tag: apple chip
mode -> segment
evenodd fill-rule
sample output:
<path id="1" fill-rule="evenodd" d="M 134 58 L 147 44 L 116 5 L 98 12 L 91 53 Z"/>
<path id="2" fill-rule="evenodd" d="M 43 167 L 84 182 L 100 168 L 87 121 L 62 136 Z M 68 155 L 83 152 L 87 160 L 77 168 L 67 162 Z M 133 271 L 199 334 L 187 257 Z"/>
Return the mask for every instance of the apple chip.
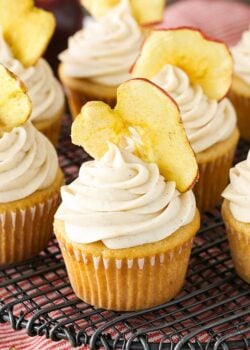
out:
<path id="1" fill-rule="evenodd" d="M 33 0 L 0 0 L 0 25 L 3 29 L 4 37 L 11 49 L 15 57 L 20 60 L 25 67 L 34 65 L 42 55 L 46 49 L 55 29 L 55 19 L 53 14 L 38 8 L 34 7 Z"/>
<path id="2" fill-rule="evenodd" d="M 135 18 L 139 24 L 143 25 L 162 22 L 163 18 L 164 11 L 165 5 L 165 0 L 130 0 L 133 13 Z"/>
<path id="3" fill-rule="evenodd" d="M 226 44 L 208 38 L 198 30 L 191 28 L 179 28 L 167 30 L 156 30 L 151 33 L 145 42 L 139 57 L 132 69 L 133 77 L 141 77 L 151 79 L 162 70 L 167 63 L 178 67 L 184 70 L 188 75 L 192 83 L 200 85 L 203 89 L 205 93 L 209 98 L 219 100 L 223 98 L 228 92 L 232 80 L 233 64 L 232 58 L 229 50 Z"/>
<path id="4" fill-rule="evenodd" d="M 99 159 L 104 155 L 108 148 L 108 141 L 120 145 L 125 136 L 133 138 L 131 130 L 138 136 L 134 140 L 138 156 L 145 161 L 157 163 L 161 173 L 167 180 L 176 182 L 179 191 L 184 192 L 193 187 L 198 178 L 198 168 L 195 156 L 187 138 L 185 132 L 177 105 L 164 91 L 149 81 L 142 79 L 134 79 L 124 83 L 118 88 L 117 95 L 117 104 L 113 110 L 103 102 L 90 102 L 83 106 L 81 112 L 74 121 L 72 128 L 72 139 L 73 143 L 80 145 L 94 158 Z"/>
<path id="5" fill-rule="evenodd" d="M 130 2 L 133 14 L 138 23 L 142 25 L 153 23 L 161 22 L 163 18 L 164 9 L 165 5 L 165 0 L 130 0 Z M 83 6 L 90 12 L 92 16 L 98 19 L 107 13 L 110 9 L 118 4 L 121 0 L 82 0 Z"/>
<path id="6" fill-rule="evenodd" d="M 0 93 L 0 134 L 11 131 L 14 128 L 23 124 L 27 120 L 31 113 L 31 102 L 27 94 L 26 88 L 22 82 L 15 75 L 2 65 L 0 63 L 0 82 L 1 86 Z"/>

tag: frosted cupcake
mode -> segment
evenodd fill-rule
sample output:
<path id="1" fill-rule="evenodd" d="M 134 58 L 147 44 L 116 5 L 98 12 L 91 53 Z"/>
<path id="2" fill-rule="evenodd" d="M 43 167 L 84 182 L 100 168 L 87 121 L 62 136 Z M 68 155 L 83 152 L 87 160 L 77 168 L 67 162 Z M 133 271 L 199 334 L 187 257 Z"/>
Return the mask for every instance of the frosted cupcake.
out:
<path id="1" fill-rule="evenodd" d="M 229 97 L 233 104 L 236 110 L 238 119 L 238 124 L 240 132 L 241 137 L 246 140 L 250 141 L 250 29 L 244 32 L 241 39 L 237 45 L 231 48 L 232 53 L 234 61 L 234 73 L 233 78 L 232 85 L 229 92 Z"/>
<path id="2" fill-rule="evenodd" d="M 240 277 L 250 284 L 250 151 L 246 160 L 237 164 L 235 167 L 230 170 L 230 183 L 221 195 L 225 198 L 222 208 L 222 213 L 226 227 L 231 253 L 235 268 Z"/>
<path id="3" fill-rule="evenodd" d="M 176 189 L 175 182 L 165 182 L 156 165 L 143 163 L 140 159 L 127 152 L 122 150 L 111 144 L 109 150 L 100 161 L 93 161 L 83 164 L 80 170 L 79 177 L 70 185 L 62 188 L 62 203 L 56 214 L 55 231 L 60 244 L 67 268 L 69 277 L 74 290 L 78 297 L 91 304 L 104 308 L 118 310 L 133 310 L 147 308 L 160 304 L 172 298 L 179 292 L 183 285 L 186 273 L 193 238 L 199 226 L 199 217 L 196 211 L 195 199 L 191 190 L 181 195 Z"/>
<path id="4" fill-rule="evenodd" d="M 86 302 L 101 308 L 126 311 L 149 308 L 172 299 L 181 289 L 184 283 L 193 239 L 199 227 L 200 219 L 196 207 L 195 198 L 191 190 L 197 178 L 197 166 L 194 155 L 184 132 L 177 106 L 165 93 L 148 81 L 142 80 L 130 80 L 120 86 L 117 93 L 117 105 L 113 111 L 102 102 L 88 102 L 72 125 L 72 138 L 75 144 L 82 144 L 95 159 L 82 165 L 77 179 L 71 184 L 62 188 L 62 202 L 55 216 L 54 228 L 63 254 L 71 284 L 77 296 Z M 127 148 L 125 149 L 107 142 L 111 140 Z M 169 154 L 168 159 L 164 160 L 161 152 Z M 175 133 L 175 138 L 165 138 L 169 134 Z"/>
<path id="5" fill-rule="evenodd" d="M 26 122 L 23 126 L 17 127 L 8 133 L 4 133 L 0 140 L 0 248 L 0 264 L 7 264 L 28 259 L 36 255 L 46 247 L 53 233 L 52 224 L 54 214 L 59 204 L 60 192 L 60 188 L 63 183 L 63 176 L 58 164 L 58 160 L 55 150 L 52 145 L 45 136 L 35 129 L 31 122 Z"/>
<path id="6" fill-rule="evenodd" d="M 139 52 L 143 39 L 143 35 L 140 28 L 133 17 L 127 0 L 123 0 L 121 3 L 112 9 L 103 17 L 96 21 L 90 21 L 84 28 L 69 39 L 68 49 L 58 56 L 62 63 L 59 69 L 59 76 L 66 90 L 70 107 L 73 117 L 77 116 L 83 104 L 92 100 L 101 100 L 106 102 L 113 107 L 116 101 L 116 94 L 117 86 L 130 78 L 129 69 L 136 58 Z"/>
<path id="7" fill-rule="evenodd" d="M 223 98 L 227 92 L 231 83 L 232 67 L 232 60 L 229 52 L 224 44 L 208 39 L 197 30 L 188 28 L 180 28 L 173 30 L 164 30 L 154 31 L 145 42 L 140 55 L 133 68 L 133 76 L 149 78 L 169 94 L 178 104 L 186 133 L 197 158 L 200 176 L 199 181 L 194 189 L 198 208 L 202 211 L 212 210 L 221 200 L 221 193 L 228 182 L 228 173 L 231 166 L 239 136 L 236 121 L 236 114 L 233 106 L 227 98 Z"/>
<path id="8" fill-rule="evenodd" d="M 9 264 L 31 258 L 45 248 L 52 234 L 52 223 L 54 214 L 59 204 L 60 188 L 63 183 L 63 176 L 58 164 L 56 152 L 53 146 L 47 138 L 35 128 L 28 118 L 31 112 L 31 102 L 27 95 L 25 87 L 20 80 L 0 64 L 0 79 L 1 83 L 0 98 L 1 102 L 0 121 L 0 264 Z"/>
<path id="9" fill-rule="evenodd" d="M 49 65 L 44 59 L 40 58 L 36 64 L 25 68 L 22 63 L 14 57 L 7 43 L 4 39 L 0 30 L 0 63 L 2 64 L 22 79 L 28 89 L 28 93 L 32 102 L 32 112 L 30 119 L 36 128 L 49 138 L 52 143 L 56 145 L 58 140 L 60 129 L 61 121 L 64 111 L 64 94 L 61 86 L 55 77 Z"/>

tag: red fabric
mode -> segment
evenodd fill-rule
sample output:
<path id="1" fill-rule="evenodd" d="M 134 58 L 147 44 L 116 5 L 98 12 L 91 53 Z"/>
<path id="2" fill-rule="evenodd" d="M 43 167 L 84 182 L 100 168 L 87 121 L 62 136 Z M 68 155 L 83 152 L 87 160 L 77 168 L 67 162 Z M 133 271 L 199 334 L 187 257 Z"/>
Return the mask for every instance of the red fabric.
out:
<path id="1" fill-rule="evenodd" d="M 249 27 L 250 23 L 250 6 L 246 4 L 227 0 L 183 0 L 171 5 L 166 9 L 164 19 L 164 27 L 168 27 L 170 28 L 182 26 L 191 26 L 199 28 L 209 36 L 226 42 L 229 45 L 234 45 L 240 39 L 241 33 Z"/>
<path id="2" fill-rule="evenodd" d="M 250 6 L 243 4 L 232 2 L 228 0 L 224 1 L 218 0 L 184 0 L 168 7 L 165 13 L 164 26 L 170 27 L 189 26 L 198 27 L 208 35 L 212 37 L 226 41 L 230 45 L 235 44 L 239 39 L 243 31 L 247 29 L 250 23 Z M 32 338 L 27 336 L 25 330 L 19 331 L 12 330 L 9 323 L 0 324 L 0 350 L 8 350 L 15 346 L 16 350 L 68 350 L 73 349 L 67 341 L 53 342 L 42 337 L 37 336 Z M 6 291 L 0 289 L 0 299 L 3 298 Z M 88 349 L 83 346 L 77 349 L 83 350 Z"/>

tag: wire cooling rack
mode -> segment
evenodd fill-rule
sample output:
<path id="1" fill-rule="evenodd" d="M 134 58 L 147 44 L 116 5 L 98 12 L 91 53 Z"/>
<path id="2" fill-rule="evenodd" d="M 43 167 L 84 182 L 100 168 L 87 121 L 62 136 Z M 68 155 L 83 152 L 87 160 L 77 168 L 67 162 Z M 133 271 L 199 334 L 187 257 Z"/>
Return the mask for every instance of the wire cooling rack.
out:
<path id="1" fill-rule="evenodd" d="M 22 263 L 0 268 L 0 322 L 8 322 L 16 330 L 26 328 L 28 335 L 33 336 L 42 335 L 54 341 L 65 339 L 74 347 L 84 344 L 89 345 L 92 350 L 102 347 L 107 350 L 112 349 L 137 350 L 173 350 L 196 349 L 207 350 L 212 349 L 225 350 L 232 349 L 239 350 L 250 349 L 250 287 L 235 274 L 230 256 L 223 223 L 218 208 L 211 213 L 202 216 L 203 225 L 195 240 L 191 258 L 188 276 L 183 291 L 172 301 L 160 306 L 144 311 L 129 313 L 119 313 L 97 309 L 79 300 L 74 294 L 70 286 L 65 268 L 56 240 L 52 240 L 47 249 L 35 258 Z M 70 141 L 70 120 L 66 117 L 63 124 L 59 153 L 60 162 L 65 174 L 67 182 L 72 181 L 77 175 L 80 164 L 89 158 L 81 149 L 73 146 Z M 246 157 L 249 145 L 241 142 L 236 155 L 236 162 Z"/>

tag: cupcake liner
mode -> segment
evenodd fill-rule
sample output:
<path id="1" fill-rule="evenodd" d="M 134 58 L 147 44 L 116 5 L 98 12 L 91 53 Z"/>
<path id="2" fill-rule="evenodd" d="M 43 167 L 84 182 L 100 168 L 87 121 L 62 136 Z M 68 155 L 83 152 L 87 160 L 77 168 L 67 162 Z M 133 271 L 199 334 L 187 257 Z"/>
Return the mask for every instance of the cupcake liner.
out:
<path id="1" fill-rule="evenodd" d="M 92 94 L 87 94 L 80 91 L 74 90 L 68 87 L 66 89 L 66 93 L 68 100 L 69 106 L 73 120 L 75 119 L 80 112 L 83 105 L 87 103 L 87 102 L 100 100 L 106 103 L 112 107 L 114 107 L 116 103 L 116 97 L 114 98 L 108 97 L 104 97 L 100 98 L 99 96 Z"/>
<path id="2" fill-rule="evenodd" d="M 99 84 L 87 79 L 81 78 L 83 79 L 72 78 L 65 75 L 64 72 L 63 64 L 59 64 L 58 74 L 63 85 L 64 86 L 73 120 L 75 119 L 80 112 L 83 105 L 90 101 L 102 101 L 106 103 L 112 107 L 114 107 L 116 103 L 116 93 L 117 87 Z"/>
<path id="3" fill-rule="evenodd" d="M 228 145 L 221 143 L 224 147 L 224 154 L 218 154 L 212 159 L 201 163 L 199 159 L 199 154 L 197 154 L 197 158 L 199 170 L 199 179 L 198 183 L 194 186 L 194 192 L 196 199 L 197 206 L 200 211 L 209 211 L 215 208 L 215 206 L 221 203 L 222 199 L 221 194 L 227 185 L 229 180 L 229 171 L 232 165 L 233 160 L 239 136 L 237 131 L 236 134 L 232 136 L 232 141 L 231 139 Z"/>
<path id="4" fill-rule="evenodd" d="M 240 134 L 242 138 L 248 141 L 250 141 L 250 97 L 238 94 L 231 89 L 229 92 L 228 96 L 231 101 L 233 104 L 236 110 L 238 122 L 238 126 L 240 131 Z"/>
<path id="5" fill-rule="evenodd" d="M 172 299 L 181 289 L 184 283 L 190 253 L 192 245 L 192 240 L 188 241 L 177 249 L 153 256 L 130 259 L 106 259 L 101 256 L 86 255 L 81 251 L 76 249 L 68 242 L 63 242 L 59 239 L 60 245 L 65 262 L 72 287 L 78 297 L 82 299 L 86 302 L 101 308 L 116 310 L 137 310 L 152 307 Z"/>
<path id="6" fill-rule="evenodd" d="M 197 231 L 199 224 L 199 216 L 197 212 L 194 221 L 181 229 L 171 240 L 172 243 L 167 245 L 168 249 L 162 242 L 168 239 L 155 243 L 154 247 L 157 246 L 157 250 L 145 248 L 139 247 L 116 250 L 108 250 L 108 253 L 104 253 L 100 250 L 88 247 L 90 245 L 83 245 L 72 242 L 68 240 L 66 234 L 61 232 L 62 229 L 59 224 L 55 221 L 55 232 L 60 245 L 63 256 L 72 288 L 78 297 L 88 303 L 97 307 L 113 310 L 126 311 L 145 309 L 161 304 L 168 301 L 177 295 L 182 288 L 184 283 L 194 236 Z M 133 251 L 132 255 L 129 253 Z"/>
<path id="7" fill-rule="evenodd" d="M 61 123 L 62 118 L 65 108 L 63 107 L 54 118 L 40 122 L 33 122 L 34 126 L 48 138 L 55 147 L 57 147 L 59 137 L 60 133 Z"/>
<path id="8" fill-rule="evenodd" d="M 13 202 L 0 204 L 0 265 L 14 263 L 28 259 L 36 255 L 47 246 L 53 232 L 53 223 L 54 215 L 58 207 L 60 200 L 60 188 L 64 182 L 63 172 L 59 168 L 56 177 L 53 183 L 48 188 L 35 192 L 29 196 Z"/>
<path id="9" fill-rule="evenodd" d="M 228 201 L 224 201 L 222 208 L 222 213 L 226 228 L 230 249 L 231 254 L 236 271 L 241 278 L 250 284 L 250 224 L 246 224 L 238 222 L 233 218 L 230 210 Z M 248 232 L 246 231 L 248 226 Z"/>
<path id="10" fill-rule="evenodd" d="M 48 243 L 51 238 L 53 231 L 53 217 L 59 203 L 59 192 L 48 199 L 41 202 L 31 207 L 13 210 L 0 213 L 0 264 L 8 264 L 28 259 L 36 255 L 47 246 Z"/>

